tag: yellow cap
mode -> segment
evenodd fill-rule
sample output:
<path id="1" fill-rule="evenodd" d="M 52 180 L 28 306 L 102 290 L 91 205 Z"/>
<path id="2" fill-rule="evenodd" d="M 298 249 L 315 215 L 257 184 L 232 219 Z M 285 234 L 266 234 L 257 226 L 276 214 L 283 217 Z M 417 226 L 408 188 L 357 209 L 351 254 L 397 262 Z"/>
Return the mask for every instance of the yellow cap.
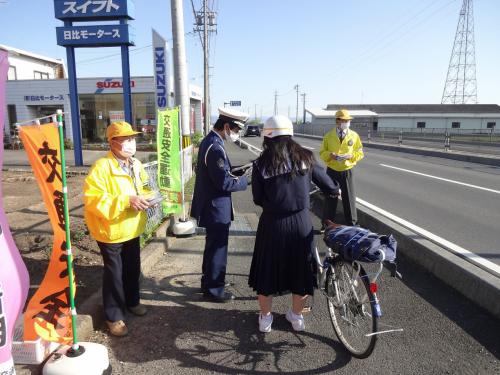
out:
<path id="1" fill-rule="evenodd" d="M 114 138 L 119 137 L 136 135 L 142 133 L 133 130 L 130 124 L 124 121 L 117 121 L 108 126 L 106 130 L 106 136 L 108 140 L 108 141 Z"/>
<path id="2" fill-rule="evenodd" d="M 337 111 L 335 115 L 336 119 L 347 120 L 351 120 L 354 118 L 352 117 L 351 117 L 347 109 L 341 109 Z"/>

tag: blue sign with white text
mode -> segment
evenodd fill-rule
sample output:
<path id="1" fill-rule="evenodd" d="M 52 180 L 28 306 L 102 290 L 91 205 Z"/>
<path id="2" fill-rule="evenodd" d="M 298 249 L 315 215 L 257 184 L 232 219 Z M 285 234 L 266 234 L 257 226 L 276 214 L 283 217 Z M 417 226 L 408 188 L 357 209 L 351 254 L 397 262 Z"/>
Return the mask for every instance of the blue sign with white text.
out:
<path id="1" fill-rule="evenodd" d="M 66 0 L 54 0 L 54 4 L 55 18 L 62 20 L 75 21 L 86 21 L 125 18 L 132 19 L 134 18 L 135 10 L 134 2 L 131 0 L 74 0 L 70 1 Z"/>
<path id="2" fill-rule="evenodd" d="M 58 27 L 56 28 L 57 36 L 57 44 L 61 46 L 94 47 L 107 46 L 134 45 L 135 35 L 134 29 L 130 25 L 124 24 L 119 25 L 102 25 L 96 26 L 92 25 L 84 26 L 76 26 Z"/>

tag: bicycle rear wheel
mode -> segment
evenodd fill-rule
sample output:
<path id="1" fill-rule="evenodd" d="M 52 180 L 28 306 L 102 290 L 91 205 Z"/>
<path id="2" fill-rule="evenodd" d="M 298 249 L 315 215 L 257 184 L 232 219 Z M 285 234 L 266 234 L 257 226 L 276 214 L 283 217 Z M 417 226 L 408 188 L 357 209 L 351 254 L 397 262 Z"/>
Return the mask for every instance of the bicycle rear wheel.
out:
<path id="1" fill-rule="evenodd" d="M 374 298 L 369 288 L 369 283 L 364 269 L 358 264 L 353 265 L 342 260 L 337 260 L 333 265 L 333 270 L 328 268 L 326 280 L 326 289 L 328 308 L 332 324 L 337 336 L 346 349 L 355 357 L 360 358 L 367 358 L 373 351 L 377 339 L 377 335 L 369 335 L 377 331 L 377 319 L 370 302 Z M 356 267 L 360 267 L 358 272 Z"/>

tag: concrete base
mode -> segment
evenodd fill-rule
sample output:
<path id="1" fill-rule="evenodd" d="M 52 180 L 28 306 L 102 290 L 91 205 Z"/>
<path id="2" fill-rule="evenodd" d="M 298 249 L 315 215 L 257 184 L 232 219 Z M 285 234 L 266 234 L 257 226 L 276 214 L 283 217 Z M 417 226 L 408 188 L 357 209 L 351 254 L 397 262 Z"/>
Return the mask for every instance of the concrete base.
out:
<path id="1" fill-rule="evenodd" d="M 99 344 L 87 342 L 83 342 L 79 344 L 84 349 L 81 354 L 76 356 L 72 356 L 68 355 L 68 351 L 71 347 L 67 345 L 62 346 L 50 356 L 43 368 L 43 375 L 97 375 L 106 374 L 111 372 L 107 350 L 105 346 Z"/>
<path id="2" fill-rule="evenodd" d="M 183 221 L 179 219 L 172 227 L 172 232 L 176 237 L 182 236 L 182 237 L 195 235 L 196 233 L 196 227 L 195 223 L 191 220 L 187 220 Z"/>

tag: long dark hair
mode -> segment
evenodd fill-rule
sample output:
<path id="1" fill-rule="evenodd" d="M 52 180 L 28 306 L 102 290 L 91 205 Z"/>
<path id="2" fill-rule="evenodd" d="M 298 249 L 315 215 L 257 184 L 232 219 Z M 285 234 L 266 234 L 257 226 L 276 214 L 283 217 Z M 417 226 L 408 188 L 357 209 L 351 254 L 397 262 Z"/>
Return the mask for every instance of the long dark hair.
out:
<path id="1" fill-rule="evenodd" d="M 304 175 L 311 167 L 315 160 L 313 153 L 309 150 L 302 147 L 289 136 L 280 136 L 272 138 L 264 137 L 263 146 L 263 151 L 257 160 L 257 164 L 260 170 L 269 176 L 290 172 L 292 178 L 299 174 Z"/>

